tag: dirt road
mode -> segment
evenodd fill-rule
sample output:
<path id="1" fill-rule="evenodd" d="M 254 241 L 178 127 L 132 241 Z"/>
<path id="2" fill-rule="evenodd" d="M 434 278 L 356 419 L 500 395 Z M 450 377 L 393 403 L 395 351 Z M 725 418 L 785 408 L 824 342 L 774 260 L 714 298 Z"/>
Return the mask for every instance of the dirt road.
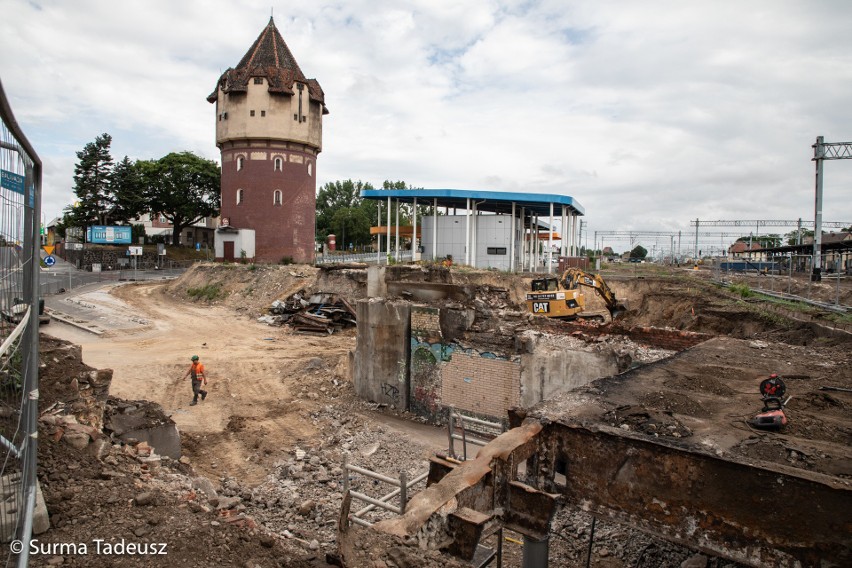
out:
<path id="1" fill-rule="evenodd" d="M 79 301 L 110 312 L 110 317 L 134 318 L 141 323 L 130 329 L 108 331 L 101 337 L 58 322 L 44 328 L 45 333 L 82 345 L 85 364 L 115 370 L 110 394 L 130 400 L 143 399 L 157 402 L 170 414 L 185 437 L 184 450 L 199 471 L 215 476 L 227 473 L 249 484 L 259 482 L 267 472 L 274 449 L 308 442 L 318 433 L 309 416 L 341 387 L 347 354 L 354 345 L 354 331 L 328 336 L 309 336 L 290 333 L 289 328 L 268 327 L 223 306 L 207 306 L 180 301 L 165 292 L 164 283 L 118 285 L 107 297 L 103 291 L 88 292 Z M 210 396 L 196 406 L 189 406 L 192 396 L 190 379 L 181 380 L 194 354 L 198 354 L 208 370 Z M 97 298 L 109 298 L 110 302 L 100 302 Z"/>

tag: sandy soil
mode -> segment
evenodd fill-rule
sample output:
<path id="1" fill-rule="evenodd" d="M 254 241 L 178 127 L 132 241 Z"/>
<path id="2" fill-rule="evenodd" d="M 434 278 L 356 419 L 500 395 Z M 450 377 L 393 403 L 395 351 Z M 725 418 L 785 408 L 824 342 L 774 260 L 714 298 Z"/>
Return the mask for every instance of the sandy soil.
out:
<path id="1" fill-rule="evenodd" d="M 290 333 L 288 328 L 275 328 L 260 324 L 225 307 L 187 303 L 169 295 L 163 283 L 120 286 L 113 294 L 150 322 L 135 329 L 109 333 L 100 337 L 60 324 L 51 325 L 46 333 L 81 344 L 85 363 L 96 368 L 114 369 L 111 395 L 130 400 L 142 399 L 157 402 L 172 416 L 181 431 L 198 442 L 186 444 L 186 449 L 196 468 L 212 476 L 220 475 L 224 465 L 228 472 L 248 482 L 260 482 L 270 465 L 262 460 L 263 448 L 273 448 L 313 437 L 316 431 L 306 417 L 320 403 L 300 396 L 305 387 L 328 388 L 334 385 L 310 385 L 304 381 L 306 368 L 318 366 L 344 373 L 346 355 L 354 344 L 354 331 L 330 336 L 309 336 Z M 189 406 L 192 396 L 190 379 L 182 379 L 194 354 L 199 355 L 206 368 L 209 379 L 207 399 L 196 406 Z"/>

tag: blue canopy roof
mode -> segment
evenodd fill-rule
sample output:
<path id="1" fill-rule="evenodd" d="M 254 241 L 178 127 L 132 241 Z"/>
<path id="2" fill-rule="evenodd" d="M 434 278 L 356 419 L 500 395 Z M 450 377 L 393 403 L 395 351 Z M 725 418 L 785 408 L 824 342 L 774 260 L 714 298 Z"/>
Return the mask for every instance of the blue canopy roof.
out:
<path id="1" fill-rule="evenodd" d="M 377 189 L 375 190 L 361 190 L 360 194 L 363 199 L 381 200 L 390 197 L 406 203 L 412 203 L 414 198 L 418 198 L 418 205 L 431 205 L 436 198 L 439 207 L 467 208 L 467 199 L 476 200 L 478 210 L 511 215 L 512 203 L 516 204 L 516 213 L 523 207 L 528 211 L 533 211 L 541 217 L 550 216 L 550 204 L 554 203 L 554 216 L 560 216 L 562 204 L 576 215 L 585 215 L 584 208 L 572 197 L 568 195 L 451 189 Z"/>

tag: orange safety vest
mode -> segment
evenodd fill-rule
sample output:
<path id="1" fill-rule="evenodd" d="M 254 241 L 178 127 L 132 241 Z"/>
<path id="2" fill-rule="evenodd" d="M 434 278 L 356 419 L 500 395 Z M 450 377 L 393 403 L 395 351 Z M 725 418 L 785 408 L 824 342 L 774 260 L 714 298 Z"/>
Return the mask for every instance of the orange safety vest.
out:
<path id="1" fill-rule="evenodd" d="M 192 363 L 190 369 L 190 375 L 191 379 L 196 380 L 200 380 L 198 376 L 200 375 L 206 378 L 205 373 L 204 365 L 199 362 L 197 363 Z"/>

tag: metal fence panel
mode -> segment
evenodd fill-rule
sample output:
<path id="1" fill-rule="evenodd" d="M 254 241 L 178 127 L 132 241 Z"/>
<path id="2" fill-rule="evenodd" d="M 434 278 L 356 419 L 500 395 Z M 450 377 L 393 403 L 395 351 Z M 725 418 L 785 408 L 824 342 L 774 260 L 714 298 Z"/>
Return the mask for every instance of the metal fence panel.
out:
<path id="1" fill-rule="evenodd" d="M 36 494 L 38 389 L 38 356 L 39 226 L 41 201 L 41 162 L 16 122 L 0 82 L 0 341 L 0 470 L 0 535 L 5 543 L 14 538 L 28 544 L 32 533 Z M 5 564 L 27 565 L 29 546 L 25 545 L 17 559 L 7 547 Z"/>

